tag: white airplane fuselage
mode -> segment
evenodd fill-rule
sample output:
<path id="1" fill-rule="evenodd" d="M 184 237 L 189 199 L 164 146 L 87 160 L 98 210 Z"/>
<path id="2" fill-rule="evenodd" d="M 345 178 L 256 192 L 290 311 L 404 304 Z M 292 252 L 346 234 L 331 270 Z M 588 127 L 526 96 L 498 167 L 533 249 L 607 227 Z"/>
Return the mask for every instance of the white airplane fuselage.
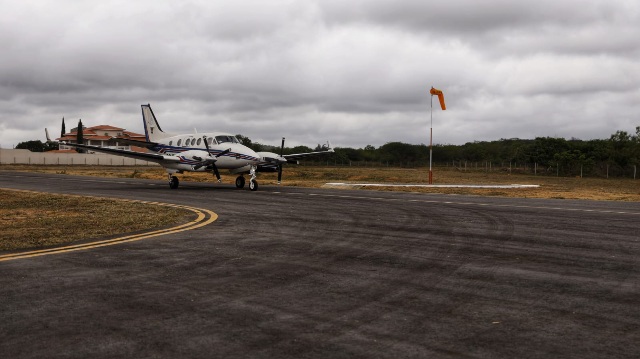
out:
<path id="1" fill-rule="evenodd" d="M 251 165 L 256 165 L 261 162 L 260 156 L 254 151 L 238 142 L 234 136 L 229 134 L 215 132 L 217 133 L 203 133 L 179 135 L 164 138 L 155 146 L 150 149 L 156 153 L 179 158 L 180 162 L 174 162 L 162 164 L 165 168 L 177 171 L 190 171 L 203 172 L 212 171 L 206 166 L 202 166 L 202 161 L 212 157 L 215 158 L 215 164 L 218 169 L 228 169 L 236 173 L 248 171 Z M 208 140 L 209 150 L 203 141 Z"/>

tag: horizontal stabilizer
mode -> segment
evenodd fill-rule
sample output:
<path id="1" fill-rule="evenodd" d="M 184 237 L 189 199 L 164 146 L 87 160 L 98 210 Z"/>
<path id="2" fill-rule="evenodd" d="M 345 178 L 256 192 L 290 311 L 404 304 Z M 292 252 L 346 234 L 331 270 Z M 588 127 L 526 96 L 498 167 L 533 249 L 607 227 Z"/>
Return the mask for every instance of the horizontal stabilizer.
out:
<path id="1" fill-rule="evenodd" d="M 125 138 L 117 137 L 113 137 L 111 138 L 119 143 L 120 143 L 146 148 L 152 148 L 158 145 L 158 143 L 156 142 L 142 141 Z"/>

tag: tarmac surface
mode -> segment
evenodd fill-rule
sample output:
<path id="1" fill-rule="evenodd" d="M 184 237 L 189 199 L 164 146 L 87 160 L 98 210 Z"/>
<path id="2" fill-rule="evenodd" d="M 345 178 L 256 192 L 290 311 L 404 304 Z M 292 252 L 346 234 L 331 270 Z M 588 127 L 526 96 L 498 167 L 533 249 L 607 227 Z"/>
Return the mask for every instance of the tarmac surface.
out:
<path id="1" fill-rule="evenodd" d="M 0 357 L 5 358 L 400 358 L 630 358 L 640 356 L 640 203 L 526 199 L 261 186 L 257 192 L 236 189 L 233 185 L 183 182 L 178 190 L 170 190 L 164 181 L 117 179 L 0 171 L 0 187 L 164 202 L 212 210 L 219 218 L 200 228 L 110 246 L 0 262 Z"/>

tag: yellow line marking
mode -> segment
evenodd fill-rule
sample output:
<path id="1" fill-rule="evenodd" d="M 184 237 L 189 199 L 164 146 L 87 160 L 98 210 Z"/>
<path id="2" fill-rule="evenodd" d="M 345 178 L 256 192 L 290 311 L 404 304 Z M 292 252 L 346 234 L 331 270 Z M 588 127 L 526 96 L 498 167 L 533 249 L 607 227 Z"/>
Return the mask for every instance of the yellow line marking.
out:
<path id="1" fill-rule="evenodd" d="M 46 255 L 63 253 L 89 249 L 136 241 L 148 238 L 190 230 L 205 226 L 217 220 L 218 216 L 215 212 L 205 209 L 181 205 L 157 202 L 124 199 L 125 201 L 164 206 L 179 208 L 189 210 L 196 214 L 197 218 L 187 223 L 173 227 L 141 233 L 119 237 L 107 240 L 103 240 L 80 244 L 37 250 L 0 255 L 0 262 L 5 261 Z M 84 196 L 77 196 L 80 197 L 105 198 L 106 197 Z M 17 190 L 24 192 L 42 193 L 44 192 L 27 191 Z M 109 199 L 120 200 L 120 199 L 109 198 Z"/>

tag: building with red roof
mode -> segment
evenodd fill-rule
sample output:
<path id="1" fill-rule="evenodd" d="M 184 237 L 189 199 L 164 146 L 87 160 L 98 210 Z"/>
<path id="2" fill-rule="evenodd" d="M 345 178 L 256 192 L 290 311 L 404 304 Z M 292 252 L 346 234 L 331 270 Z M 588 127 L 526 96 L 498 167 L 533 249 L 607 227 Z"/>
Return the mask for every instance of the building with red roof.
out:
<path id="1" fill-rule="evenodd" d="M 100 125 L 89 127 L 82 126 L 83 144 L 118 149 L 146 152 L 145 148 L 136 146 L 132 146 L 124 142 L 123 140 L 147 141 L 145 135 L 125 130 L 125 129 L 109 125 Z M 78 128 L 76 127 L 56 140 L 60 142 L 59 147 L 59 151 L 75 151 L 74 147 L 67 146 L 62 142 L 77 143 L 77 136 Z"/>

